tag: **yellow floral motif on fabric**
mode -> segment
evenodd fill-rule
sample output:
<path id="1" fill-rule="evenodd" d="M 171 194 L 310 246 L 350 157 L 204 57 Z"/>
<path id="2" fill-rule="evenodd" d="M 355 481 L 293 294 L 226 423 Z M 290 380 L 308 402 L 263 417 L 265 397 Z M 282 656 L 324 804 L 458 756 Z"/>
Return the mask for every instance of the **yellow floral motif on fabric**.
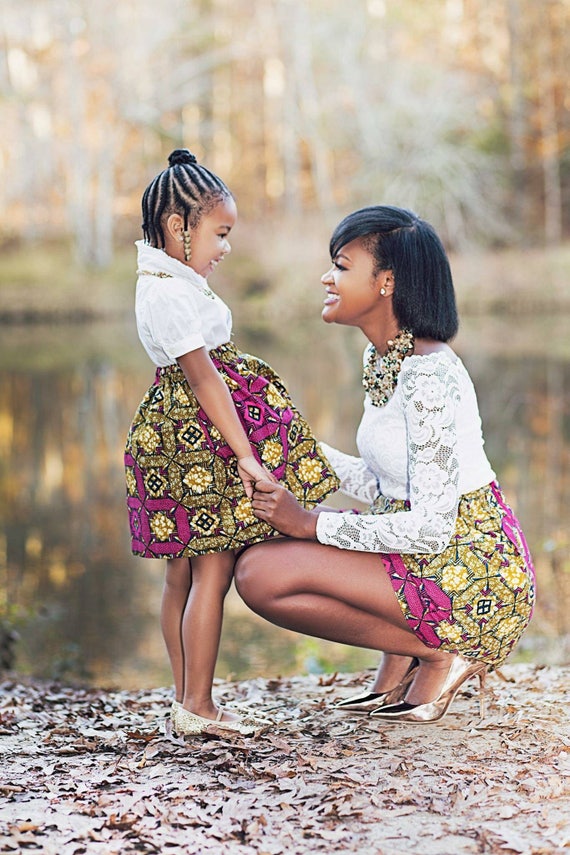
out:
<path id="1" fill-rule="evenodd" d="M 287 403 L 283 397 L 278 391 L 274 385 L 270 384 L 267 389 L 266 394 L 267 401 L 271 407 L 284 409 L 287 405 Z"/>
<path id="2" fill-rule="evenodd" d="M 262 461 L 269 466 L 274 468 L 278 466 L 282 460 L 283 452 L 281 444 L 274 441 L 267 441 L 263 448 L 262 455 Z"/>
<path id="3" fill-rule="evenodd" d="M 161 513 L 155 513 L 151 519 L 150 526 L 156 538 L 161 541 L 167 541 L 175 527 L 174 523 L 163 514 Z"/>
<path id="4" fill-rule="evenodd" d="M 320 462 L 311 458 L 306 457 L 299 462 L 298 475 L 302 482 L 312 483 L 316 482 L 320 479 L 322 472 L 322 466 Z"/>
<path id="5" fill-rule="evenodd" d="M 184 483 L 193 493 L 198 494 L 204 493 L 210 486 L 213 480 L 211 473 L 202 467 L 194 466 L 187 473 L 183 480 Z"/>
<path id="6" fill-rule="evenodd" d="M 126 467 L 126 471 L 125 473 L 126 477 L 127 491 L 129 495 L 135 495 L 137 486 L 136 480 L 135 476 L 131 467 Z"/>
<path id="7" fill-rule="evenodd" d="M 253 512 L 251 503 L 248 498 L 244 497 L 238 503 L 235 509 L 234 514 L 235 518 L 241 522 L 248 524 L 256 523 L 256 518 Z"/>
<path id="8" fill-rule="evenodd" d="M 443 620 L 438 626 L 438 633 L 441 638 L 446 638 L 453 643 L 460 643 L 462 636 L 462 631 L 460 626 L 455 624 L 451 624 Z"/>
<path id="9" fill-rule="evenodd" d="M 503 578 L 511 588 L 519 588 L 523 589 L 526 585 L 526 574 L 521 571 L 518 567 L 511 565 L 501 568 L 501 575 Z"/>
<path id="10" fill-rule="evenodd" d="M 137 429 L 135 433 L 135 440 L 146 452 L 154 452 L 160 444 L 160 439 L 156 432 L 148 425 L 143 425 Z"/>
<path id="11" fill-rule="evenodd" d="M 189 399 L 187 394 L 182 385 L 178 385 L 175 390 L 173 396 L 179 403 L 185 406 L 189 405 Z"/>
<path id="12" fill-rule="evenodd" d="M 442 583 L 444 590 L 452 590 L 456 591 L 461 590 L 466 586 L 468 579 L 468 574 L 466 568 L 462 566 L 455 566 L 451 565 L 443 568 L 442 575 Z"/>

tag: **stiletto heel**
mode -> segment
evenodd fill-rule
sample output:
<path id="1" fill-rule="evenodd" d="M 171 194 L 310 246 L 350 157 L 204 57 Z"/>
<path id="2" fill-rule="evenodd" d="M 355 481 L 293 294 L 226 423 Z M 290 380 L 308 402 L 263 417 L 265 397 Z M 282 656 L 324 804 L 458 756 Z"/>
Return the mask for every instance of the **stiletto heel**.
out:
<path id="1" fill-rule="evenodd" d="M 371 717 L 394 723 L 401 722 L 417 724 L 429 724 L 441 720 L 447 713 L 461 686 L 469 679 L 474 676 L 479 676 L 480 690 L 479 696 L 481 717 L 484 718 L 484 685 L 487 667 L 484 663 L 464 659 L 457 655 L 452 663 L 443 686 L 438 697 L 433 701 L 423 704 L 415 705 L 405 702 L 385 707 L 371 713 Z"/>
<path id="2" fill-rule="evenodd" d="M 334 703 L 334 709 L 343 710 L 366 714 L 383 706 L 393 705 L 399 703 L 403 698 L 409 685 L 412 681 L 419 666 L 419 662 L 417 658 L 413 658 L 408 669 L 401 682 L 394 688 L 383 693 L 365 692 Z"/>
<path id="3" fill-rule="evenodd" d="M 478 672 L 479 682 L 479 696 L 480 718 L 482 721 L 485 717 L 486 713 L 486 682 L 487 670 L 486 668 Z"/>

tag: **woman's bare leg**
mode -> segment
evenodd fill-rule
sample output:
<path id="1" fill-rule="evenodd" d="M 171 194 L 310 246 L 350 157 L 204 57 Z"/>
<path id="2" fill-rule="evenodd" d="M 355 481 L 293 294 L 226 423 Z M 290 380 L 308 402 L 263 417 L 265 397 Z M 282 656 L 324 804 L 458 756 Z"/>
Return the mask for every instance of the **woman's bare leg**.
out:
<path id="1" fill-rule="evenodd" d="M 218 712 L 212 698 L 212 687 L 221 634 L 223 614 L 223 602 L 232 580 L 235 557 L 234 552 L 228 551 L 192 558 L 192 583 L 182 621 L 182 638 L 184 654 L 184 687 L 183 706 L 190 711 L 203 717 L 215 719 Z M 224 712 L 222 720 L 230 720 L 237 717 Z"/>
<path id="2" fill-rule="evenodd" d="M 413 660 L 411 656 L 403 656 L 392 653 L 384 653 L 377 669 L 373 683 L 370 687 L 370 691 L 376 693 L 381 693 L 390 691 L 398 686 L 406 674 Z"/>
<path id="3" fill-rule="evenodd" d="M 420 659 L 420 669 L 406 699 L 411 703 L 425 702 L 437 697 L 452 660 L 451 655 L 426 646 L 408 627 L 380 555 L 342 550 L 313 542 L 289 540 L 278 540 L 250 547 L 238 560 L 235 570 L 236 586 L 243 599 L 254 611 L 275 624 L 302 633 L 350 645 L 379 650 L 402 657 L 416 657 Z M 392 677 L 390 667 L 384 677 Z"/>
<path id="4" fill-rule="evenodd" d="M 184 695 L 184 656 L 182 642 L 182 621 L 191 585 L 191 571 L 189 559 L 185 558 L 167 559 L 167 563 L 162 598 L 160 619 L 162 632 L 171 666 L 176 694 L 176 700 L 182 703 Z"/>

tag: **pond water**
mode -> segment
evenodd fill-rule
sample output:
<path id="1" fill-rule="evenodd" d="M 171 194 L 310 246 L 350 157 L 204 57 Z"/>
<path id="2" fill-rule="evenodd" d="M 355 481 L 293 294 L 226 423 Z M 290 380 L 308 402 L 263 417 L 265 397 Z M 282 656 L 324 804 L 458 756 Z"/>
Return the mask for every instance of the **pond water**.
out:
<path id="1" fill-rule="evenodd" d="M 171 682 L 158 622 L 163 570 L 162 562 L 132 557 L 129 548 L 122 468 L 123 445 L 133 412 L 154 374 L 137 338 L 133 322 L 51 326 L 3 327 L 0 357 L 0 620 L 18 631 L 16 668 L 40 675 L 84 679 L 100 684 L 133 687 Z M 513 656 L 543 662 L 567 662 L 570 612 L 568 525 L 570 434 L 570 349 L 567 317 L 465 318 L 456 345 L 473 378 L 478 392 L 489 457 L 526 531 L 537 564 L 539 596 L 535 619 Z M 264 326 L 242 317 L 238 345 L 265 358 L 280 372 L 319 437 L 354 454 L 354 434 L 361 414 L 360 360 L 364 340 L 357 330 L 324 326 L 316 313 L 314 318 Z M 232 590 L 228 598 L 217 676 L 238 679 L 313 671 L 356 670 L 374 666 L 378 654 L 310 639 L 275 628 L 249 612 Z M 351 506 L 345 498 L 337 506 Z"/>

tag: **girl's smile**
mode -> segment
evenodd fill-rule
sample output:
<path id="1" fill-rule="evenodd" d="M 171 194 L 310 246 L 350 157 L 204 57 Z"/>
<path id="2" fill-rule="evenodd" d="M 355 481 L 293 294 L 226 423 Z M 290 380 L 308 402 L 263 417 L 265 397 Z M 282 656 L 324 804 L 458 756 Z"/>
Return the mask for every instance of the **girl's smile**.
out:
<path id="1" fill-rule="evenodd" d="M 227 197 L 214 208 L 210 213 L 203 216 L 198 225 L 191 233 L 191 253 L 190 262 L 185 262 L 197 272 L 206 279 L 216 267 L 231 250 L 228 236 L 237 219 L 237 209 L 233 197 Z"/>

